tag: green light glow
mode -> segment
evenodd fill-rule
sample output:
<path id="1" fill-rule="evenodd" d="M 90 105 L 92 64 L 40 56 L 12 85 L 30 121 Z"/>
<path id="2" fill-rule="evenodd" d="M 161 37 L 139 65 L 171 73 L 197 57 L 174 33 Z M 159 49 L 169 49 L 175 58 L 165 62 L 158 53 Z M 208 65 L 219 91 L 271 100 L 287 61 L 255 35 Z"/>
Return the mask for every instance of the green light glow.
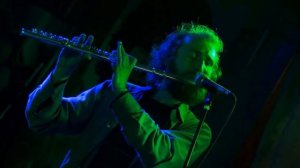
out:
<path id="1" fill-rule="evenodd" d="M 210 55 L 212 59 L 215 60 L 217 56 L 216 50 L 215 49 L 211 49 L 209 53 L 209 57 Z"/>
<path id="2" fill-rule="evenodd" d="M 201 69 L 201 72 L 206 75 L 206 77 L 212 80 L 216 81 L 222 74 L 219 63 L 220 61 L 220 57 L 216 50 L 217 46 L 216 47 L 214 41 L 208 40 L 206 47 L 209 49 L 208 53 L 209 54 L 205 56 L 209 58 L 204 58 L 203 61 Z"/>

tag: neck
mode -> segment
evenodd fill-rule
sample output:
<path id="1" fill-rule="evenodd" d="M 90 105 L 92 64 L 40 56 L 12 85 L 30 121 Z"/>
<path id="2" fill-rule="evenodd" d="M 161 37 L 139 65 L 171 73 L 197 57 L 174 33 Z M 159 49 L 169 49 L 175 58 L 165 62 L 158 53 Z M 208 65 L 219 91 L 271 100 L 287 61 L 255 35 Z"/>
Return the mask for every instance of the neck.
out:
<path id="1" fill-rule="evenodd" d="M 168 106 L 172 106 L 177 105 L 181 103 L 182 103 L 182 102 L 172 96 L 170 92 L 168 91 L 166 86 L 165 81 L 163 81 L 162 84 L 158 89 L 153 95 L 153 99 L 157 100 L 159 102 L 164 104 Z"/>
<path id="2" fill-rule="evenodd" d="M 159 102 L 164 104 L 168 106 L 173 106 L 181 103 L 183 103 L 178 100 L 174 99 L 170 93 L 166 90 L 158 90 L 154 93 L 153 98 L 153 99 L 157 100 Z"/>
<path id="3" fill-rule="evenodd" d="M 184 104 L 188 104 L 190 106 L 194 106 L 200 103 L 205 99 L 205 95 L 207 94 L 205 89 L 200 89 L 193 86 L 187 86 L 179 84 L 174 82 L 170 82 L 166 80 L 163 80 L 157 89 L 154 93 L 152 97 L 159 102 L 160 102 L 168 106 L 172 106 L 184 103 Z"/>

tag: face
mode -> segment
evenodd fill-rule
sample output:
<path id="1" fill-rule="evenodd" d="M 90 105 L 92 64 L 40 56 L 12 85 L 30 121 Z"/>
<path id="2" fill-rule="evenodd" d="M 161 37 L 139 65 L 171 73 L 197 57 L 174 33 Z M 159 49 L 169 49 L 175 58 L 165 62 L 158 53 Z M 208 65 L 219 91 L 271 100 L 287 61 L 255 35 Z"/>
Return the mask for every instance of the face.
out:
<path id="1" fill-rule="evenodd" d="M 189 36 L 185 38 L 183 43 L 177 50 L 175 58 L 169 68 L 171 68 L 168 70 L 177 75 L 183 79 L 188 80 L 194 80 L 197 73 L 201 73 L 210 79 L 215 80 L 214 69 L 218 64 L 219 58 L 215 52 L 214 47 L 212 42 L 206 38 L 202 36 Z M 187 104 L 194 105 L 202 102 L 207 94 L 206 90 L 202 88 L 198 88 L 192 85 L 185 85 L 181 83 L 172 81 L 167 81 L 169 90 L 173 97 Z"/>

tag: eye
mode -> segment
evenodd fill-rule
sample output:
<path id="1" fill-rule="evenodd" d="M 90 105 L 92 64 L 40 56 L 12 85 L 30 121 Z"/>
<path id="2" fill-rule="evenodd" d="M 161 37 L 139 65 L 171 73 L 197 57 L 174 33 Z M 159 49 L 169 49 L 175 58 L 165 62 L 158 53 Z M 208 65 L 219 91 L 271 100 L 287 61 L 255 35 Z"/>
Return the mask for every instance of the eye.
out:
<path id="1" fill-rule="evenodd" d="M 201 51 L 195 50 L 192 52 L 193 58 L 202 58 L 203 54 L 203 52 Z"/>
<path id="2" fill-rule="evenodd" d="M 198 56 L 196 52 L 192 52 L 192 54 L 190 56 L 191 59 L 197 59 Z"/>

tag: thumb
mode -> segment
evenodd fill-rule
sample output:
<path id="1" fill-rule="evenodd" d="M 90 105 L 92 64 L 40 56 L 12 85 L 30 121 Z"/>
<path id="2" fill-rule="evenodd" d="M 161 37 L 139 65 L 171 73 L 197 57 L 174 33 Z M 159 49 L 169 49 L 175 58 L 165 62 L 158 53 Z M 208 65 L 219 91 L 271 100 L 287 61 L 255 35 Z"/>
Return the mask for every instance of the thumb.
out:
<path id="1" fill-rule="evenodd" d="M 136 60 L 138 59 L 132 56 L 128 56 L 130 57 L 130 62 L 132 70 L 135 66 L 138 60 Z"/>

